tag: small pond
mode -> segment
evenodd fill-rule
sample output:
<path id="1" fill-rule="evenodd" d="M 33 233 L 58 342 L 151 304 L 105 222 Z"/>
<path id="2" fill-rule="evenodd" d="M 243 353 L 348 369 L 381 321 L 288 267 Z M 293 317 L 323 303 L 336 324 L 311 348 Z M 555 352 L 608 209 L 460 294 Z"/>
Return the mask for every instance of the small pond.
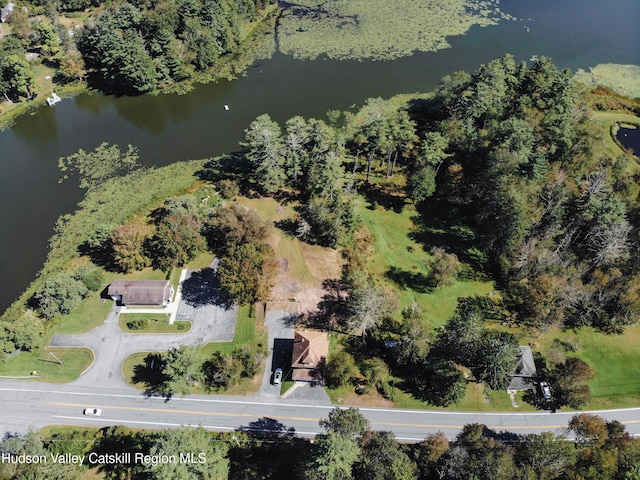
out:
<path id="1" fill-rule="evenodd" d="M 617 140 L 626 148 L 632 150 L 636 156 L 640 156 L 640 128 L 632 128 L 620 127 L 616 135 Z"/>

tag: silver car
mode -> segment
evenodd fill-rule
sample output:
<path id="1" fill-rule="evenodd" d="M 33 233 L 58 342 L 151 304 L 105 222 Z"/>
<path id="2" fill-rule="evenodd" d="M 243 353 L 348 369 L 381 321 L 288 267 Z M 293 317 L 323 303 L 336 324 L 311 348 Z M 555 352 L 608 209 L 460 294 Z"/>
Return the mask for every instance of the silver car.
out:
<path id="1" fill-rule="evenodd" d="M 540 389 L 543 396 L 548 401 L 551 397 L 551 392 L 547 382 L 540 382 Z"/>
<path id="2" fill-rule="evenodd" d="M 86 408 L 85 410 L 84 408 L 83 414 L 87 416 L 101 416 L 102 410 L 97 408 Z"/>

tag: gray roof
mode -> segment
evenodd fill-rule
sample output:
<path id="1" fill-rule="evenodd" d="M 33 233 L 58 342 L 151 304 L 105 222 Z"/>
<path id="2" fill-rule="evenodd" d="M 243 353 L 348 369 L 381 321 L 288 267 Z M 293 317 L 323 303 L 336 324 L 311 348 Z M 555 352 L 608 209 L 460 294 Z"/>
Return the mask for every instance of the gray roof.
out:
<path id="1" fill-rule="evenodd" d="M 534 388 L 533 381 L 537 374 L 535 363 L 531 349 L 529 346 L 519 346 L 519 356 L 515 371 L 509 384 L 506 390 L 526 390 Z"/>
<path id="2" fill-rule="evenodd" d="M 7 20 L 8 15 L 14 11 L 15 5 L 14 3 L 9 2 L 5 7 L 1 9 L 0 14 L 0 16 L 3 22 Z"/>
<path id="3" fill-rule="evenodd" d="M 109 286 L 107 292 L 109 296 L 121 296 L 123 305 L 162 305 L 167 300 L 171 300 L 171 283 L 167 280 L 115 280 Z"/>

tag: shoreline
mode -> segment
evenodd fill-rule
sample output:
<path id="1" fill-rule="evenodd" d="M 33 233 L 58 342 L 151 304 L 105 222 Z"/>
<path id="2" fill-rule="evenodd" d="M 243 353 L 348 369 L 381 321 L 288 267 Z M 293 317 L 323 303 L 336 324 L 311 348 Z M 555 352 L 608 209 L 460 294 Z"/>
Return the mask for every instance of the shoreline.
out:
<path id="1" fill-rule="evenodd" d="M 262 37 L 269 33 L 269 27 L 274 26 L 281 10 L 275 4 L 254 24 L 243 41 L 236 50 L 221 58 L 211 67 L 203 72 L 196 72 L 192 78 L 185 82 L 173 83 L 165 87 L 142 95 L 184 94 L 189 92 L 197 85 L 203 85 L 224 79 L 231 80 L 240 77 L 259 57 Z M 47 104 L 46 100 L 50 93 L 48 89 L 35 92 L 33 99 L 9 104 L 2 103 L 6 108 L 0 108 L 0 132 L 11 128 L 16 120 L 23 115 L 32 113 L 39 108 Z M 82 94 L 95 94 L 110 95 L 92 88 L 85 80 L 64 85 L 55 85 L 55 93 L 63 99 L 73 98 Z"/>

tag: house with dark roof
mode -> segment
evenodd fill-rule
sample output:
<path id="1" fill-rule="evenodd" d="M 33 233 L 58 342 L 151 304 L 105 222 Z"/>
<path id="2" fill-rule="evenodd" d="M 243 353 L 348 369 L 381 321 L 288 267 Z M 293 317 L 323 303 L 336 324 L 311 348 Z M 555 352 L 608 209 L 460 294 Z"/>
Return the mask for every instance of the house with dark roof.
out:
<path id="1" fill-rule="evenodd" d="M 119 304 L 127 306 L 128 305 L 163 306 L 168 304 L 172 301 L 174 294 L 174 286 L 167 280 L 116 280 L 109 285 L 107 293 L 111 298 Z"/>
<path id="2" fill-rule="evenodd" d="M 329 341 L 327 333 L 323 332 L 308 330 L 295 331 L 291 366 L 292 366 L 292 381 L 322 383 L 324 367 L 329 348 Z"/>
<path id="3" fill-rule="evenodd" d="M 534 382 L 536 378 L 537 374 L 535 363 L 531 349 L 529 346 L 519 346 L 519 356 L 515 371 L 512 376 L 509 384 L 506 389 L 508 393 L 514 393 L 527 390 L 534 390 L 535 388 Z"/>

